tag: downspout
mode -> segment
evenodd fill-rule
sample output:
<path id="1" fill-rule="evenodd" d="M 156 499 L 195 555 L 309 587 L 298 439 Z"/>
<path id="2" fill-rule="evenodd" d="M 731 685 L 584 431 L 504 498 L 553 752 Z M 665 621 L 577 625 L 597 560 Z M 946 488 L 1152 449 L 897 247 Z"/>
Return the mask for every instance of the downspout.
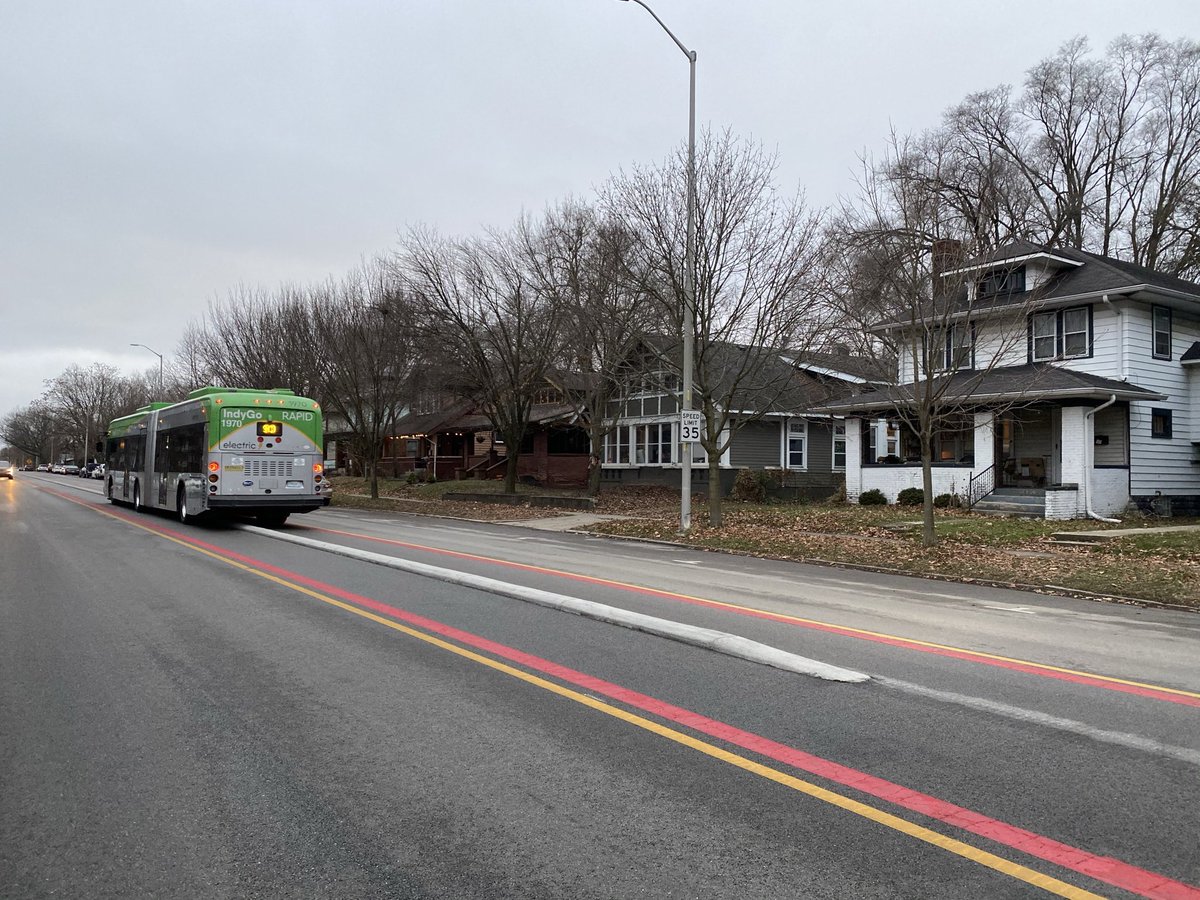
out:
<path id="1" fill-rule="evenodd" d="M 1093 469 L 1095 432 L 1094 417 L 1100 411 L 1116 403 L 1117 398 L 1114 393 L 1109 400 L 1091 410 L 1085 414 L 1085 418 L 1091 420 L 1091 427 L 1088 431 L 1088 438 L 1086 442 L 1085 461 L 1085 472 L 1086 510 L 1088 516 L 1093 519 L 1112 524 L 1118 524 L 1122 520 L 1100 516 L 1092 509 L 1092 473 Z"/>
<path id="2" fill-rule="evenodd" d="M 1125 318 L 1121 311 L 1112 302 L 1109 296 L 1106 292 L 1101 297 L 1101 301 L 1116 315 L 1117 325 L 1117 352 L 1118 370 L 1122 381 L 1128 382 L 1129 378 L 1126 361 L 1125 334 Z"/>

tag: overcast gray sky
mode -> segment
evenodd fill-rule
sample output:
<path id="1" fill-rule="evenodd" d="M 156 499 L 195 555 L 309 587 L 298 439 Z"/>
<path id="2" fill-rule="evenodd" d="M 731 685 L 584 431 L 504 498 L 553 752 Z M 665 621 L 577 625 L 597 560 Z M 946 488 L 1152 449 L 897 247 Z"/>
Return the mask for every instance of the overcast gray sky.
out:
<path id="1" fill-rule="evenodd" d="M 643 8 L 615 0 L 64 0 L 0 0 L 0 417 L 38 398 L 46 380 L 73 364 L 111 363 L 128 372 L 157 368 L 157 359 L 129 342 L 141 342 L 170 357 L 187 323 L 236 285 L 321 280 L 394 245 L 398 231 L 419 221 L 458 235 L 501 224 L 572 194 L 586 195 L 616 169 L 660 160 L 687 136 L 687 61 Z M 891 127 L 913 133 L 936 124 L 943 110 L 973 91 L 1022 80 L 1024 71 L 1079 33 L 1101 51 L 1117 34 L 1155 31 L 1169 38 L 1200 37 L 1198 0 L 1014 0 L 1010 2 L 858 0 L 648 0 L 660 17 L 698 56 L 698 122 L 755 137 L 780 153 L 782 187 L 801 186 L 818 207 L 852 191 L 857 157 L 881 148 Z"/>

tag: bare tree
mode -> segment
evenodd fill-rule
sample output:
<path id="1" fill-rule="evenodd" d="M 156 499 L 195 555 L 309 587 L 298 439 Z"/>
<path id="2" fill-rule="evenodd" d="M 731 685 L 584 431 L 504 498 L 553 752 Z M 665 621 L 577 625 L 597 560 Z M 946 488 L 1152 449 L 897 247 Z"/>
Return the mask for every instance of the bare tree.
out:
<path id="1" fill-rule="evenodd" d="M 782 378 L 763 378 L 783 351 L 799 351 L 819 333 L 822 307 L 812 278 L 816 256 L 817 217 L 806 211 L 802 196 L 782 197 L 775 184 L 778 156 L 729 132 L 702 134 L 697 150 L 694 394 L 706 422 L 702 443 L 708 459 L 708 501 L 710 525 L 719 526 L 722 522 L 720 460 L 739 428 L 773 410 L 771 405 L 791 386 Z M 684 291 L 687 156 L 685 147 L 655 168 L 638 168 L 614 177 L 602 191 L 604 211 L 635 237 L 633 262 L 639 288 L 656 306 L 671 334 L 681 334 Z"/>
<path id="2" fill-rule="evenodd" d="M 314 338 L 306 289 L 296 285 L 284 285 L 272 292 L 262 288 L 252 289 L 243 285 L 231 291 L 225 303 L 211 303 L 203 322 L 189 325 L 180 348 L 190 369 L 208 376 L 205 380 L 218 385 L 232 387 L 286 388 L 321 401 L 318 352 L 319 346 Z"/>
<path id="3" fill-rule="evenodd" d="M 320 367 L 318 379 L 326 410 L 339 416 L 350 434 L 353 453 L 362 462 L 373 499 L 379 496 L 378 462 L 383 453 L 385 440 L 412 393 L 418 358 L 417 320 L 414 308 L 387 267 L 379 261 L 365 262 L 339 282 L 330 282 L 311 291 L 310 320 Z"/>
<path id="4" fill-rule="evenodd" d="M 410 229 L 395 260 L 408 290 L 425 311 L 426 345 L 442 356 L 458 384 L 457 393 L 479 404 L 503 439 L 506 449 L 505 492 L 516 492 L 519 451 L 527 430 L 534 395 L 546 385 L 547 374 L 559 353 L 561 296 L 541 290 L 537 278 L 530 270 L 530 256 L 544 252 L 538 248 L 544 236 L 524 218 L 509 232 L 489 231 L 485 237 L 451 241 L 427 229 Z"/>
<path id="5" fill-rule="evenodd" d="M 1031 68 L 1019 95 L 1005 86 L 971 95 L 947 113 L 942 128 L 928 135 L 929 144 L 951 147 L 959 161 L 988 162 L 984 169 L 1003 176 L 1004 195 L 1012 201 L 1008 233 L 1050 246 L 1062 245 L 1125 259 L 1170 274 L 1193 278 L 1200 270 L 1200 44 L 1184 39 L 1171 43 L 1155 35 L 1117 38 L 1102 59 L 1092 59 L 1086 38 L 1069 40 L 1056 54 Z M 975 182 L 955 176 L 943 185 L 944 200 L 958 194 L 966 205 L 988 208 L 986 190 L 1003 183 L 997 179 Z"/>
<path id="6" fill-rule="evenodd" d="M 47 382 L 45 400 L 58 424 L 59 432 L 81 458 L 91 455 L 93 445 L 105 431 L 109 421 L 132 410 L 146 402 L 148 395 L 143 379 L 123 376 L 115 367 L 95 362 L 91 367 L 70 366 L 55 378 Z"/>
<path id="7" fill-rule="evenodd" d="M 874 165 L 865 165 L 857 201 L 844 204 L 840 218 L 827 231 L 827 291 L 846 319 L 864 336 L 858 349 L 884 361 L 899 361 L 902 383 L 883 392 L 894 416 L 919 440 L 924 503 L 922 539 L 926 547 L 935 544 L 932 465 L 935 436 L 944 431 L 961 429 L 977 402 L 973 396 L 986 375 L 1011 361 L 1013 351 L 1026 345 L 1028 314 L 1036 298 L 1021 285 L 1003 285 L 1004 265 L 998 262 L 996 291 L 980 292 L 962 270 L 968 256 L 984 254 L 993 248 L 968 229 L 957 208 L 947 202 L 941 186 L 950 179 L 930 160 L 916 171 L 907 163 L 911 145 L 895 137 L 888 154 Z M 987 347 L 976 350 L 976 324 L 986 322 Z"/>
<path id="8" fill-rule="evenodd" d="M 632 264 L 634 236 L 615 222 L 603 219 L 594 207 L 569 199 L 546 213 L 539 240 L 528 244 L 531 268 L 539 290 L 561 309 L 561 356 L 556 362 L 554 378 L 571 383 L 559 387 L 577 389 L 590 439 L 588 493 L 594 496 L 599 490 L 604 439 L 616 425 L 608 415 L 609 404 L 622 387 L 623 368 L 638 337 L 651 328 L 657 313 L 627 275 Z"/>
<path id="9" fill-rule="evenodd" d="M 0 420 L 0 437 L 22 452 L 35 460 L 51 460 L 51 441 L 60 429 L 59 424 L 52 409 L 42 400 L 19 409 Z"/>

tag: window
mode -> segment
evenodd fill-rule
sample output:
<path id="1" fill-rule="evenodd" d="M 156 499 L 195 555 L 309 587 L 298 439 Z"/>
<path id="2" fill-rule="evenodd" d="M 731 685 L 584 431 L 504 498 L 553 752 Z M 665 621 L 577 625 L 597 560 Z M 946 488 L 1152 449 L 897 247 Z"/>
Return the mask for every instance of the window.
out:
<path id="1" fill-rule="evenodd" d="M 974 352 L 975 334 L 974 323 L 962 322 L 948 326 L 944 338 L 935 350 L 933 362 L 936 371 L 953 371 L 961 369 L 972 369 L 974 365 Z"/>
<path id="2" fill-rule="evenodd" d="M 626 427 L 616 427 L 605 436 L 603 460 L 605 464 L 616 465 L 627 465 L 630 461 L 629 435 L 630 429 Z"/>
<path id="3" fill-rule="evenodd" d="M 981 298 L 992 298 L 1024 292 L 1025 288 L 1025 270 L 1023 266 L 1015 269 L 990 272 L 981 279 L 978 285 L 978 293 Z"/>
<path id="4" fill-rule="evenodd" d="M 846 467 L 846 428 L 845 424 L 834 424 L 833 436 L 832 467 L 835 471 L 843 471 Z"/>
<path id="5" fill-rule="evenodd" d="M 1087 356 L 1089 351 L 1089 311 L 1087 307 L 1064 310 L 1062 316 L 1063 350 L 1062 355 L 1067 358 Z"/>
<path id="6" fill-rule="evenodd" d="M 1151 412 L 1151 434 L 1152 438 L 1163 439 L 1168 439 L 1172 437 L 1172 410 L 1168 409 L 1154 408 Z"/>
<path id="7" fill-rule="evenodd" d="M 590 439 L 587 431 L 580 428 L 555 428 L 548 431 L 547 450 L 548 454 L 587 454 L 590 449 Z"/>
<path id="8" fill-rule="evenodd" d="M 787 469 L 807 469 L 806 453 L 807 447 L 807 434 L 808 424 L 806 420 L 790 420 L 788 424 L 787 439 Z"/>
<path id="9" fill-rule="evenodd" d="M 672 440 L 673 428 L 672 423 L 652 423 L 650 424 L 634 426 L 635 436 L 634 440 L 635 456 L 637 464 L 648 464 L 655 465 L 672 463 Z"/>
<path id="10" fill-rule="evenodd" d="M 1032 315 L 1030 322 L 1030 353 L 1032 361 L 1044 361 L 1062 358 L 1075 358 L 1091 356 L 1092 340 L 1091 308 L 1086 306 Z"/>
<path id="11" fill-rule="evenodd" d="M 1033 360 L 1037 361 L 1053 359 L 1057 356 L 1057 313 L 1050 312 L 1033 316 L 1032 335 L 1032 346 Z"/>
<path id="12" fill-rule="evenodd" d="M 1168 307 L 1153 306 L 1153 357 L 1159 359 L 1171 359 L 1172 353 L 1172 312 Z"/>

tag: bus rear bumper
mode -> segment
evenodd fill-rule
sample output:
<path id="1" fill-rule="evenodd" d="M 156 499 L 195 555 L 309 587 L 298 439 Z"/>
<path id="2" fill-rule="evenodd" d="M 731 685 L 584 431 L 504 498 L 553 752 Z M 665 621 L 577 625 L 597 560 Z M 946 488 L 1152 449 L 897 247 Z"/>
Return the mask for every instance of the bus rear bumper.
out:
<path id="1" fill-rule="evenodd" d="M 228 496 L 210 495 L 207 498 L 207 508 L 214 511 L 225 510 L 231 511 L 246 510 L 257 511 L 272 510 L 291 513 L 307 513 L 329 505 L 331 499 L 327 496 L 319 497 L 291 497 L 279 495 Z"/>

